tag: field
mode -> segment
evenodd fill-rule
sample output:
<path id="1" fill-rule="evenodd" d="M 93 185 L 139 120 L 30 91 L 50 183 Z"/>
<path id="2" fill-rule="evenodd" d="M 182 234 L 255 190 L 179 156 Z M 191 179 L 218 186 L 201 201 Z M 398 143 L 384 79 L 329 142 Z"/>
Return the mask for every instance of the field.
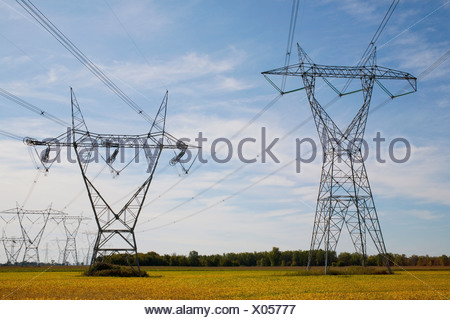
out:
<path id="1" fill-rule="evenodd" d="M 304 275 L 304 268 L 241 268 L 144 268 L 150 274 L 148 278 L 85 277 L 81 274 L 85 269 L 79 267 L 0 267 L 0 299 L 44 299 L 48 300 L 59 299 L 122 299 L 137 300 L 141 299 L 180 300 L 211 299 L 265 299 L 269 300 L 282 299 L 290 300 L 307 299 L 448 299 L 450 295 L 450 268 L 426 269 L 395 270 L 393 275 Z"/>

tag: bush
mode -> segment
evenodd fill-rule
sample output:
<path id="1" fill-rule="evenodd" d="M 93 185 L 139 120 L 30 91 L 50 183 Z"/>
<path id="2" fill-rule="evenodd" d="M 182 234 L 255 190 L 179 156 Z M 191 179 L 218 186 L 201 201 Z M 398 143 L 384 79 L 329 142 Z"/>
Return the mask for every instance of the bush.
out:
<path id="1" fill-rule="evenodd" d="M 94 264 L 93 264 L 91 268 L 92 273 L 93 272 L 96 272 L 105 270 L 109 270 L 120 269 L 120 266 L 119 266 L 104 262 L 98 262 Z"/>
<path id="2" fill-rule="evenodd" d="M 100 276 L 121 277 L 148 277 L 147 272 L 143 271 L 139 271 L 136 269 L 119 266 L 103 262 L 99 262 L 94 264 L 91 268 L 90 273 L 89 270 L 84 272 L 84 275 L 89 276 Z"/>

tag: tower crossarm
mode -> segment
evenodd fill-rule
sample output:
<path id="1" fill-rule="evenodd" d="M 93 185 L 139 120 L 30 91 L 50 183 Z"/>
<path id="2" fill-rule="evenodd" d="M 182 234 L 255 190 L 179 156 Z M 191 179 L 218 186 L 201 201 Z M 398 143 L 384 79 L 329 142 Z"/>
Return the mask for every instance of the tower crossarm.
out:
<path id="1" fill-rule="evenodd" d="M 87 220 L 91 220 L 91 218 L 82 216 L 70 216 L 65 213 L 63 213 L 59 215 L 54 215 L 50 218 L 57 223 L 63 222 L 69 220 L 82 221 Z"/>
<path id="2" fill-rule="evenodd" d="M 301 63 L 262 72 L 263 76 L 269 74 L 274 75 L 297 76 L 305 76 L 327 78 L 341 78 L 354 79 L 371 78 L 379 80 L 385 79 L 388 80 L 407 80 L 415 92 L 417 89 L 417 78 L 408 73 L 380 66 L 331 66 L 308 63 Z"/>
<path id="3" fill-rule="evenodd" d="M 101 134 L 79 130 L 75 130 L 77 137 L 76 142 L 66 142 L 61 135 L 57 138 L 53 139 L 38 140 L 33 138 L 28 137 L 24 139 L 24 144 L 31 146 L 53 146 L 57 145 L 63 147 L 70 147 L 76 143 L 77 147 L 84 148 L 100 147 L 109 148 L 151 148 L 174 149 L 187 148 L 188 146 L 168 133 L 158 132 L 150 134 L 128 135 L 106 134 Z M 173 143 L 164 143 L 164 140 L 172 142 Z M 189 146 L 189 148 L 198 148 L 195 146 Z M 57 139 L 60 137 L 63 139 Z"/>
<path id="4" fill-rule="evenodd" d="M 14 208 L 10 209 L 0 211 L 0 214 L 8 214 L 35 215 L 59 215 L 63 216 L 68 214 L 58 210 L 56 210 L 49 208 L 50 209 L 36 210 L 26 210 L 19 207 Z"/>

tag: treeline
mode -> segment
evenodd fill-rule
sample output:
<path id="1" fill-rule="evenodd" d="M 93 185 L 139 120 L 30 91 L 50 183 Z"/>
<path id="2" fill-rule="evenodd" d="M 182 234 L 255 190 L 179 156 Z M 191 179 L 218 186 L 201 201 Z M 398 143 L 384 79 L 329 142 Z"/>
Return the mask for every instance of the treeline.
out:
<path id="1" fill-rule="evenodd" d="M 309 251 L 296 250 L 294 251 L 281 251 L 275 247 L 270 251 L 258 252 L 231 253 L 207 255 L 199 255 L 197 251 L 191 251 L 188 256 L 175 254 L 169 255 L 160 255 L 156 252 L 138 253 L 139 262 L 141 266 L 189 266 L 196 267 L 200 266 L 207 267 L 255 266 L 307 266 Z M 408 257 L 404 254 L 395 254 L 389 253 L 388 255 L 391 265 L 406 266 L 450 266 L 450 259 L 445 254 L 439 257 L 421 256 L 413 255 Z M 333 266 L 344 266 L 361 265 L 361 256 L 356 253 L 341 252 L 337 256 L 336 252 L 329 252 L 328 257 L 329 264 Z M 107 257 L 107 262 L 120 265 L 135 264 L 135 257 L 130 255 L 122 254 L 118 254 Z M 380 255 L 372 255 L 367 257 L 366 262 L 366 266 L 385 266 L 384 257 Z M 312 266 L 323 266 L 325 262 L 325 250 L 319 250 L 315 252 L 312 261 Z"/>

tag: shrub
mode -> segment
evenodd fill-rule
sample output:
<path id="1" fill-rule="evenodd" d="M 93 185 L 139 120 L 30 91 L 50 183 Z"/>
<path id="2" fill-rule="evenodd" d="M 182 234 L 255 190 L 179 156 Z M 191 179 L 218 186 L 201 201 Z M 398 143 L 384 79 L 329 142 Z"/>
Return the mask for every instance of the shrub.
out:
<path id="1" fill-rule="evenodd" d="M 119 266 L 103 262 L 99 262 L 94 264 L 91 268 L 90 273 L 88 269 L 88 271 L 84 272 L 84 275 L 89 276 L 100 276 L 121 277 L 148 277 L 147 272 L 143 271 L 138 271 L 137 269 L 126 267 Z"/>

